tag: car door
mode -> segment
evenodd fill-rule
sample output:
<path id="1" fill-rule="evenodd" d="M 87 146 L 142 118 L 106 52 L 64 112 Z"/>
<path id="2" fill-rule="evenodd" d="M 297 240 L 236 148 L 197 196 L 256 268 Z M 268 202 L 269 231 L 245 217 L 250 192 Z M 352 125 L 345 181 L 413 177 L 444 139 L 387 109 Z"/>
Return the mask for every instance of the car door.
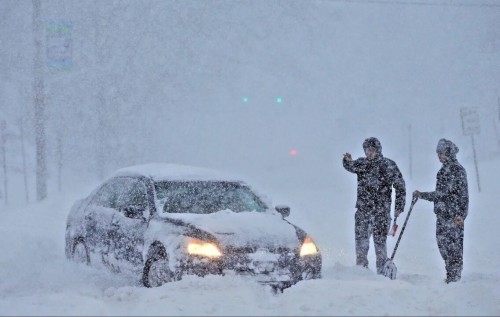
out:
<path id="1" fill-rule="evenodd" d="M 86 240 L 91 253 L 96 254 L 103 263 L 105 257 L 109 251 L 110 243 L 109 234 L 109 227 L 114 214 L 116 213 L 117 200 L 119 192 L 119 188 L 116 180 L 112 179 L 101 186 L 92 196 L 85 212 L 86 232 Z"/>
<path id="2" fill-rule="evenodd" d="M 118 211 L 114 214 L 110 224 L 110 234 L 112 242 L 110 261 L 121 270 L 134 271 L 142 269 L 143 264 L 142 255 L 142 251 L 144 243 L 144 234 L 147 228 L 151 208 L 149 205 L 146 180 L 140 178 L 126 177 L 121 177 L 120 182 L 121 189 L 117 201 L 117 207 Z"/>

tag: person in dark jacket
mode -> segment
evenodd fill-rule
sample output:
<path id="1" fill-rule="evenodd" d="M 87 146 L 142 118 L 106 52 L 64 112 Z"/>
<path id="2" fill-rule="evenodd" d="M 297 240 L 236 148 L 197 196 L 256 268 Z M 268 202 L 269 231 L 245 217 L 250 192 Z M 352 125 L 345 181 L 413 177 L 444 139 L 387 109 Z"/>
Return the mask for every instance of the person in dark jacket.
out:
<path id="1" fill-rule="evenodd" d="M 456 155 L 459 150 L 457 146 L 449 140 L 443 138 L 439 140 L 436 151 L 442 166 L 437 174 L 435 191 L 429 192 L 422 192 L 415 190 L 412 196 L 434 202 L 434 212 L 436 215 L 436 237 L 439 250 L 442 257 L 445 262 L 446 276 L 445 283 L 456 282 L 460 280 L 463 266 L 464 221 L 467 217 L 469 200 L 467 176 L 465 169 L 457 160 Z"/>
<path id="2" fill-rule="evenodd" d="M 376 137 L 371 137 L 362 142 L 366 157 L 353 160 L 350 153 L 345 153 L 343 159 L 343 165 L 346 170 L 357 175 L 357 196 L 355 218 L 355 236 L 356 264 L 368 268 L 368 261 L 367 257 L 371 235 L 373 235 L 373 241 L 375 249 L 377 274 L 382 274 L 382 270 L 387 258 L 387 251 L 386 240 L 390 228 L 391 218 L 390 214 L 392 198 L 392 190 L 394 186 L 396 194 L 394 215 L 397 216 L 404 211 L 406 191 L 403 177 L 396 163 L 382 155 L 382 147 L 380 142 Z"/>

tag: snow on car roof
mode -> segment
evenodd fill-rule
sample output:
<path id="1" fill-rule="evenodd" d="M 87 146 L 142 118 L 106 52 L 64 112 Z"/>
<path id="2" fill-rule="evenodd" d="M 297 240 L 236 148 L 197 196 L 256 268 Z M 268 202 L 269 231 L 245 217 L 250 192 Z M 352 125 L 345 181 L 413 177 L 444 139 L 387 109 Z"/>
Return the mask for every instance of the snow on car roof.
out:
<path id="1" fill-rule="evenodd" d="M 227 173 L 207 168 L 186 165 L 163 163 L 151 163 L 147 164 L 137 165 L 122 168 L 116 171 L 112 176 L 137 176 L 137 175 L 149 177 L 155 181 L 174 180 L 203 180 L 205 181 L 212 180 L 233 181 L 242 182 L 241 179 Z"/>

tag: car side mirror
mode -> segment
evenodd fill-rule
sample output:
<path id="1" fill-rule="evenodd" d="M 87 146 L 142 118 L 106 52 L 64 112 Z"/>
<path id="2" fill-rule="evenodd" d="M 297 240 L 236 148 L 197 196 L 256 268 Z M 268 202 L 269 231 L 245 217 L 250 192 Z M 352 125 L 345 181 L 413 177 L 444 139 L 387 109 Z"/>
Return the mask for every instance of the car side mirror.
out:
<path id="1" fill-rule="evenodd" d="M 282 215 L 283 218 L 288 217 L 290 214 L 290 207 L 288 206 L 283 205 L 279 205 L 275 207 L 275 210 Z"/>

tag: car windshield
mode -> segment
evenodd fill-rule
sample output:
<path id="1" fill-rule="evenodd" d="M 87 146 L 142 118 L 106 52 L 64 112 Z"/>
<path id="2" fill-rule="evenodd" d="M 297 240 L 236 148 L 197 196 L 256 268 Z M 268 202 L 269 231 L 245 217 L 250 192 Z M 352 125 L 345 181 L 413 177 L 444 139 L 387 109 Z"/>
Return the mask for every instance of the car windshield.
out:
<path id="1" fill-rule="evenodd" d="M 228 209 L 234 212 L 251 211 L 264 212 L 267 206 L 248 187 L 236 182 L 206 181 L 167 181 L 165 182 L 157 182 L 155 185 L 157 198 L 163 208 L 163 213 L 184 213 L 207 214 Z"/>

